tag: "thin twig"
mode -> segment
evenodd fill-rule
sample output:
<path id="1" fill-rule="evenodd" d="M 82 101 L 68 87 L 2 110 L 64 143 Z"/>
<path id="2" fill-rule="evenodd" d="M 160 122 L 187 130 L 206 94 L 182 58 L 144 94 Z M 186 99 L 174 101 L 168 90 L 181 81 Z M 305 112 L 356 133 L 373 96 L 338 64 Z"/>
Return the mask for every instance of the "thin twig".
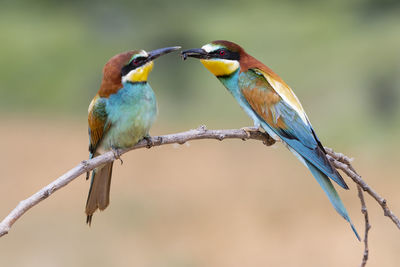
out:
<path id="1" fill-rule="evenodd" d="M 259 131 L 246 131 L 242 129 L 220 130 L 207 130 L 205 126 L 202 126 L 197 129 L 191 130 L 184 132 L 162 136 L 152 137 L 149 141 L 143 140 L 131 148 L 119 150 L 115 154 L 112 150 L 92 159 L 83 161 L 75 167 L 30 197 L 20 202 L 17 206 L 0 224 L 0 237 L 8 233 L 12 226 L 23 214 L 56 191 L 65 186 L 70 182 L 84 173 L 86 173 L 103 164 L 113 161 L 123 154 L 131 150 L 147 147 L 151 144 L 157 146 L 176 143 L 181 144 L 191 140 L 208 139 L 216 139 L 221 141 L 225 139 L 240 139 L 245 140 L 250 139 L 262 141 L 267 146 L 273 145 L 276 141 L 267 134 Z M 325 148 L 328 158 L 334 167 L 343 171 L 358 185 L 359 198 L 360 198 L 366 226 L 364 241 L 365 247 L 361 267 L 366 265 L 368 258 L 368 232 L 370 228 L 368 214 L 362 190 L 366 192 L 377 201 L 384 211 L 384 215 L 390 218 L 400 230 L 400 221 L 389 208 L 386 200 L 373 190 L 357 173 L 351 164 L 351 159 L 341 153 L 337 153 L 329 148 Z"/>
<path id="2" fill-rule="evenodd" d="M 363 213 L 365 222 L 364 243 L 364 249 L 362 261 L 360 265 L 361 267 L 365 267 L 367 263 L 369 255 L 368 238 L 368 233 L 371 227 L 369 223 L 369 219 L 368 212 L 365 201 L 363 191 L 365 191 L 377 201 L 380 205 L 384 211 L 384 215 L 390 218 L 394 222 L 396 226 L 400 229 L 400 221 L 389 208 L 387 204 L 387 201 L 378 194 L 371 188 L 370 188 L 366 182 L 362 180 L 361 176 L 357 174 L 357 173 L 351 164 L 352 159 L 341 153 L 337 153 L 329 148 L 325 148 L 328 154 L 328 158 L 335 167 L 345 172 L 357 185 L 358 193 L 361 203 L 361 212 Z"/>
<path id="3" fill-rule="evenodd" d="M 382 208 L 384 212 L 384 215 L 390 218 L 396 226 L 400 229 L 400 221 L 396 215 L 389 209 L 386 199 L 382 197 L 369 186 L 354 169 L 351 164 L 351 159 L 343 154 L 334 152 L 331 148 L 324 148 L 328 154 L 327 156 L 335 168 L 342 170 L 348 176 L 358 185 L 366 192 L 376 200 Z"/>
<path id="4" fill-rule="evenodd" d="M 268 134 L 258 131 L 251 131 L 249 132 L 242 129 L 220 130 L 207 130 L 205 126 L 200 126 L 199 128 L 180 133 L 161 136 L 152 137 L 150 142 L 143 140 L 131 148 L 119 150 L 117 153 L 110 151 L 92 159 L 83 161 L 75 167 L 25 200 L 22 200 L 0 224 L 0 237 L 8 233 L 12 226 L 23 214 L 56 191 L 63 187 L 82 174 L 86 173 L 103 164 L 114 161 L 116 159 L 121 155 L 131 150 L 148 147 L 148 143 L 152 143 L 152 146 L 158 146 L 175 143 L 182 144 L 190 140 L 209 139 L 215 139 L 221 141 L 225 139 L 240 139 L 244 140 L 251 139 L 262 141 L 265 145 L 269 146 L 275 143 L 275 140 L 271 138 Z"/>
<path id="5" fill-rule="evenodd" d="M 365 267 L 367 263 L 369 255 L 368 240 L 368 233 L 371 227 L 370 223 L 369 225 L 369 220 L 368 211 L 366 205 L 362 188 L 358 185 L 357 184 L 358 195 L 360 199 L 361 205 L 361 211 L 364 216 L 365 224 L 364 243 L 364 251 L 362 261 L 360 267 Z"/>

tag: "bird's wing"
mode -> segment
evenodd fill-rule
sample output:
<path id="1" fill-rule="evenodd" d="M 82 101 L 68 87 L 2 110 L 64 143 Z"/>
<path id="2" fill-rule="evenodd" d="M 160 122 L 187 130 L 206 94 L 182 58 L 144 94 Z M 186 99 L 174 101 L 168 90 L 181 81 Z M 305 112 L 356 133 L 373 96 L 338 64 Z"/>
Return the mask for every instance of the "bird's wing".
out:
<path id="1" fill-rule="evenodd" d="M 314 132 L 310 123 L 299 101 L 290 88 L 282 81 L 275 78 L 259 68 L 250 68 L 239 80 L 241 91 L 243 95 L 255 113 L 286 143 L 299 154 L 325 174 L 344 188 L 348 188 L 342 177 L 331 165 L 322 146 Z"/>
<path id="2" fill-rule="evenodd" d="M 110 126 L 110 125 L 107 121 L 106 103 L 106 99 L 102 98 L 97 94 L 92 101 L 89 106 L 88 113 L 88 121 L 89 129 L 88 127 L 89 135 L 89 147 L 90 157 L 92 157 L 96 151 L 97 147 Z"/>

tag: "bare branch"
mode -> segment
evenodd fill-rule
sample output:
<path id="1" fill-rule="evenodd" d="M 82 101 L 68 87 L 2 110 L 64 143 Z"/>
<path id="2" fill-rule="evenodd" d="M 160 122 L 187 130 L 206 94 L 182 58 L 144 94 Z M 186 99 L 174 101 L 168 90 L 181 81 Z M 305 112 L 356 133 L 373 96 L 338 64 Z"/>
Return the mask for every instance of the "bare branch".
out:
<path id="1" fill-rule="evenodd" d="M 396 226 L 400 229 L 400 221 L 389 208 L 387 204 L 387 201 L 378 194 L 371 188 L 370 188 L 366 182 L 362 180 L 361 176 L 357 174 L 357 173 L 351 164 L 352 159 L 351 159 L 343 154 L 334 152 L 331 148 L 325 148 L 328 158 L 335 167 L 345 172 L 357 185 L 358 193 L 361 203 L 361 212 L 363 213 L 365 222 L 364 247 L 364 251 L 362 261 L 360 266 L 365 267 L 367 263 L 369 255 L 368 238 L 368 233 L 371 227 L 369 223 L 369 219 L 368 212 L 365 201 L 363 191 L 365 191 L 377 201 L 380 205 L 384 211 L 384 215 L 390 218 L 394 222 Z"/>
<path id="2" fill-rule="evenodd" d="M 28 198 L 20 202 L 17 206 L 0 224 L 0 237 L 8 233 L 13 224 L 26 212 L 34 206 L 51 195 L 54 192 L 65 186 L 70 182 L 84 173 L 86 173 L 103 164 L 114 161 L 116 159 L 121 155 L 131 150 L 147 147 L 151 144 L 151 146 L 158 146 L 175 143 L 182 144 L 190 140 L 209 139 L 215 139 L 221 141 L 225 139 L 240 139 L 244 140 L 251 139 L 262 141 L 265 145 L 269 146 L 275 143 L 275 140 L 271 138 L 268 134 L 258 131 L 246 131 L 242 129 L 220 130 L 207 130 L 205 126 L 200 126 L 199 128 L 180 133 L 161 136 L 152 137 L 150 141 L 142 140 L 137 144 L 131 148 L 120 150 L 115 153 L 111 151 L 92 159 L 83 161 L 75 167 L 63 175 Z"/>
<path id="3" fill-rule="evenodd" d="M 367 263 L 369 254 L 368 241 L 368 233 L 371 227 L 371 226 L 369 223 L 369 219 L 368 212 L 365 201 L 363 192 L 361 187 L 358 185 L 357 187 L 358 193 L 361 203 L 361 210 L 362 214 L 364 214 L 365 225 L 364 244 L 364 251 L 362 261 L 360 267 L 365 267 Z"/>
<path id="4" fill-rule="evenodd" d="M 342 170 L 348 176 L 358 185 L 366 192 L 376 200 L 382 208 L 384 212 L 384 215 L 388 217 L 394 222 L 396 226 L 400 229 L 400 221 L 396 215 L 389 209 L 386 199 L 382 197 L 369 186 L 354 169 L 351 164 L 351 159 L 343 154 L 334 152 L 331 148 L 324 148 L 328 154 L 327 156 L 335 168 Z"/>
<path id="5" fill-rule="evenodd" d="M 274 144 L 275 140 L 265 133 L 260 131 L 247 131 L 243 129 L 217 130 L 207 130 L 205 126 L 198 127 L 200 128 L 179 133 L 153 137 L 148 140 L 142 140 L 133 147 L 116 151 L 110 151 L 92 159 L 83 161 L 75 167 L 63 175 L 28 198 L 20 202 L 17 206 L 0 224 L 0 237 L 8 233 L 12 226 L 23 214 L 56 191 L 65 186 L 70 182 L 81 175 L 90 171 L 99 166 L 119 158 L 119 156 L 131 150 L 147 147 L 158 146 L 175 143 L 182 144 L 190 140 L 211 139 L 221 140 L 228 139 L 239 139 L 246 140 L 250 139 L 262 141 L 265 145 L 269 146 Z M 375 192 L 357 173 L 351 164 L 351 160 L 346 156 L 340 153 L 335 152 L 329 148 L 325 148 L 327 155 L 333 166 L 345 172 L 358 186 L 358 190 L 366 225 L 364 241 L 365 247 L 361 267 L 366 265 L 368 258 L 368 232 L 370 228 L 368 214 L 362 190 L 366 192 L 370 195 L 377 201 L 384 211 L 384 215 L 390 218 L 400 230 L 400 221 L 389 208 L 385 199 Z"/>

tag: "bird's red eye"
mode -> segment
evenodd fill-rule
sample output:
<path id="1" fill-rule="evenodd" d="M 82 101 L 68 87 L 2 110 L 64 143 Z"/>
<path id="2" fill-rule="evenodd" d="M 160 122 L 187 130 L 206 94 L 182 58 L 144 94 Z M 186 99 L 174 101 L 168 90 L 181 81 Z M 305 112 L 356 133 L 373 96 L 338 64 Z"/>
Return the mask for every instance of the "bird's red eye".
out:
<path id="1" fill-rule="evenodd" d="M 224 56 L 226 52 L 224 50 L 220 50 L 219 54 L 220 56 Z"/>
<path id="2" fill-rule="evenodd" d="M 133 62 L 133 64 L 137 65 L 139 61 L 138 59 L 134 59 Z"/>

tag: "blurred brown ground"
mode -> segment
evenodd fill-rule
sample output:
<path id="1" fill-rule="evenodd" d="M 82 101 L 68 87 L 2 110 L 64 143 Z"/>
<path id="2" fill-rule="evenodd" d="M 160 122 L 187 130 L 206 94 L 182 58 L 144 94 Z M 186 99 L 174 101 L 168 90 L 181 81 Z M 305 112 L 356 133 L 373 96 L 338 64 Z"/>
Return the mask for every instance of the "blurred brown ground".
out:
<path id="1" fill-rule="evenodd" d="M 180 146 L 167 146 L 130 152 L 123 156 L 124 164 L 115 163 L 111 193 L 111 206 L 103 212 L 95 214 L 92 228 L 85 224 L 84 206 L 89 185 L 83 175 L 28 212 L 14 225 L 9 234 L 0 240 L 0 266 L 216 266 L 359 266 L 364 244 L 357 242 L 348 224 L 338 216 L 309 172 L 280 144 L 268 148 L 255 141 L 228 140 L 223 142 L 201 140 Z M 87 157 L 87 143 L 86 122 L 65 118 L 61 120 L 15 117 L 1 118 L 1 161 L 0 214 L 2 218 L 22 200 L 53 180 Z M 347 153 L 355 158 L 354 166 L 368 183 L 386 198 L 395 213 L 400 216 L 400 182 L 397 169 L 400 158 L 397 154 L 386 158 L 363 152 Z M 379 206 L 367 196 L 372 229 L 370 233 L 370 258 L 368 266 L 400 266 L 400 235 L 394 224 L 384 216 Z M 347 178 L 351 191 L 339 191 L 359 232 L 362 236 L 364 224 L 354 184 Z M 151 135 L 165 134 L 180 130 L 157 126 L 152 130 Z"/>

